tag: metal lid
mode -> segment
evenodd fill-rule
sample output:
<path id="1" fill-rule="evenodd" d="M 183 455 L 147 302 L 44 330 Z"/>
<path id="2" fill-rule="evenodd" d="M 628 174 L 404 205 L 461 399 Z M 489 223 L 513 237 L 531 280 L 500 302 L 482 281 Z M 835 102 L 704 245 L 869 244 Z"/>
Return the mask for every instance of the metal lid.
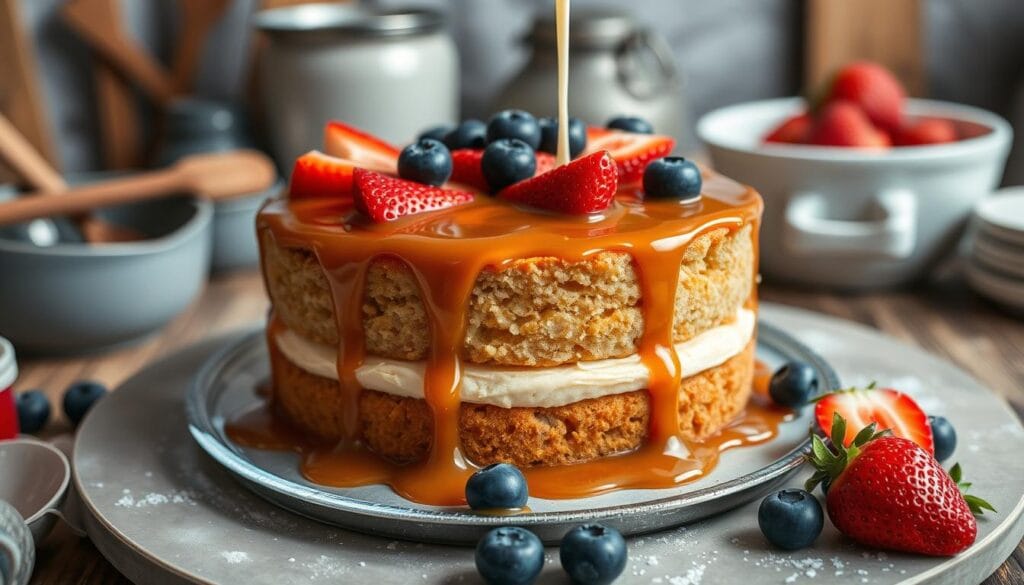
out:
<path id="1" fill-rule="evenodd" d="M 637 23 L 628 12 L 611 8 L 574 9 L 570 13 L 570 43 L 575 48 L 614 48 L 633 35 L 638 29 Z M 543 10 L 535 18 L 532 30 L 526 39 L 537 45 L 553 45 L 557 44 L 555 20 L 552 10 Z"/>
<path id="2" fill-rule="evenodd" d="M 273 36 L 298 40 L 306 40 L 349 36 L 356 37 L 388 37 L 413 35 L 437 31 L 446 25 L 446 16 L 442 12 L 420 8 L 405 8 L 381 9 L 332 4 L 307 4 L 262 11 L 254 15 L 254 24 L 260 30 Z"/>
<path id="3" fill-rule="evenodd" d="M 0 336 L 0 393 L 12 386 L 16 379 L 18 374 L 18 370 L 13 345 L 6 339 Z"/>

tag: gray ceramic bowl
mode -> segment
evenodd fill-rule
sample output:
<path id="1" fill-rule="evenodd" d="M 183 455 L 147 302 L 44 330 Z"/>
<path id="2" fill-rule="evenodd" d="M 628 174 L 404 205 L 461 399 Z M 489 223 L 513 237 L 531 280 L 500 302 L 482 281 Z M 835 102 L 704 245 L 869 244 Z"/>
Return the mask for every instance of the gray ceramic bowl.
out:
<path id="1" fill-rule="evenodd" d="M 264 192 L 235 199 L 215 203 L 213 217 L 213 244 L 211 266 L 212 272 L 223 272 L 256 267 L 259 263 L 259 251 L 256 237 L 255 224 L 257 212 L 267 198 L 274 196 L 284 187 L 284 181 L 278 180 L 271 188 Z"/>
<path id="2" fill-rule="evenodd" d="M 20 353 L 78 353 L 98 350 L 139 338 L 158 329 L 184 310 L 199 293 L 204 284 L 210 263 L 212 204 L 188 197 L 174 197 L 105 209 L 99 214 L 116 223 L 136 229 L 147 235 L 144 241 L 98 245 L 62 244 L 44 249 L 25 242 L 0 239 L 0 334 L 10 339 Z"/>
<path id="3" fill-rule="evenodd" d="M 31 438 L 22 438 L 0 442 L 0 499 L 9 502 L 20 514 L 31 532 L 35 543 L 38 547 L 53 528 L 67 493 L 71 475 L 70 465 L 65 455 L 54 446 Z"/>

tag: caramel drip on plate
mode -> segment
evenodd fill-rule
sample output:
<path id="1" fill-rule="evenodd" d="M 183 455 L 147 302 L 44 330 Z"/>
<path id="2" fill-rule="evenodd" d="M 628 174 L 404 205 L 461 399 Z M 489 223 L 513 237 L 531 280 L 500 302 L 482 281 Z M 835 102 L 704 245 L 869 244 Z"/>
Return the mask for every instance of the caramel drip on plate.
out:
<path id="1" fill-rule="evenodd" d="M 260 213 L 257 228 L 282 246 L 312 249 L 326 273 L 331 288 L 339 333 L 338 374 L 343 395 L 345 440 L 339 445 L 319 445 L 296 435 L 287 425 L 263 414 L 248 413 L 228 426 L 229 437 L 246 446 L 294 449 L 302 454 L 302 473 L 312 482 L 341 488 L 383 482 L 408 499 L 426 504 L 453 505 L 464 503 L 464 484 L 474 468 L 461 454 L 458 439 L 459 388 L 467 309 L 476 279 L 483 270 L 501 270 L 519 258 L 552 257 L 574 262 L 608 250 L 631 253 L 640 281 L 645 329 L 639 343 L 639 355 L 650 372 L 651 419 L 648 440 L 636 452 L 576 465 L 525 470 L 532 495 L 550 498 L 582 497 L 621 488 L 663 488 L 694 480 L 711 471 L 723 449 L 770 440 L 786 413 L 752 403 L 745 413 L 717 436 L 698 444 L 679 438 L 678 392 L 681 368 L 673 346 L 674 305 L 681 263 L 691 242 L 707 231 L 723 228 L 734 230 L 750 224 L 755 244 L 762 203 L 756 192 L 718 175 L 706 172 L 704 194 L 699 201 L 685 205 L 675 201 L 645 201 L 630 193 L 619 193 L 613 206 L 600 215 L 579 217 L 550 214 L 481 195 L 473 203 L 441 211 L 409 216 L 383 224 L 372 224 L 355 212 L 350 202 L 326 199 L 292 200 L 281 198 L 269 202 Z M 402 467 L 379 459 L 359 443 L 358 414 L 359 392 L 354 373 L 364 359 L 362 307 L 367 272 L 375 259 L 392 258 L 408 266 L 416 277 L 429 320 L 431 345 L 426 364 L 424 396 L 433 416 L 433 439 L 428 458 Z M 270 331 L 282 326 L 272 317 Z M 757 304 L 752 290 L 749 306 Z"/>

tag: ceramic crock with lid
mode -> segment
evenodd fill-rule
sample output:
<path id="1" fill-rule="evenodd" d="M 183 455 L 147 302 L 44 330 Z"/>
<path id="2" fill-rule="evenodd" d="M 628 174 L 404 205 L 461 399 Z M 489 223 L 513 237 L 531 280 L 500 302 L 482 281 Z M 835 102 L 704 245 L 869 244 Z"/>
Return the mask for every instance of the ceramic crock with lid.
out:
<path id="1" fill-rule="evenodd" d="M 660 36 L 638 24 L 628 13 L 610 8 L 572 10 L 570 14 L 570 39 L 569 109 L 571 114 L 591 124 L 602 125 L 612 116 L 625 115 L 640 116 L 650 121 L 658 133 L 682 138 L 685 130 L 685 105 L 675 61 L 670 49 Z M 495 111 L 515 106 L 543 116 L 556 115 L 557 63 L 555 26 L 553 10 L 540 13 L 524 42 L 533 50 L 530 60 L 498 96 Z"/>
<path id="2" fill-rule="evenodd" d="M 443 13 L 426 9 L 382 9 L 326 4 L 312 4 L 262 11 L 255 16 L 255 25 L 270 40 L 261 56 L 259 76 L 266 120 L 275 158 L 282 169 L 290 169 L 294 159 L 310 149 L 322 148 L 324 123 L 331 119 L 342 120 L 397 144 L 406 143 L 426 127 L 457 121 L 459 102 L 458 56 L 454 43 L 446 31 L 446 19 Z"/>

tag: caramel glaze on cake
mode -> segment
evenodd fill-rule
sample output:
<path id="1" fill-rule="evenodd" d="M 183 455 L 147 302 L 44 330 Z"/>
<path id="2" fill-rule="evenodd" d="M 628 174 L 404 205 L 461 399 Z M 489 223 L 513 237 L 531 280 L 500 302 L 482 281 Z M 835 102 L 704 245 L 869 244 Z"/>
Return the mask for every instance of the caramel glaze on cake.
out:
<path id="1" fill-rule="evenodd" d="M 299 449 L 304 455 L 301 471 L 312 481 L 339 487 L 385 482 L 406 498 L 441 505 L 463 503 L 465 481 L 475 465 L 504 459 L 525 466 L 532 496 L 575 497 L 626 487 L 667 487 L 695 479 L 712 468 L 721 449 L 770 439 L 782 415 L 775 411 L 748 407 L 740 425 L 736 418 L 747 402 L 753 370 L 753 344 L 721 365 L 685 379 L 673 344 L 733 319 L 738 303 L 756 312 L 756 238 L 762 203 L 755 191 L 707 171 L 699 202 L 646 201 L 622 192 L 611 208 L 597 216 L 571 217 L 522 208 L 483 195 L 471 204 L 371 225 L 347 201 L 273 199 L 257 218 L 265 276 L 275 309 L 268 329 L 274 372 L 273 403 L 288 421 L 265 421 L 272 433 L 259 432 L 259 412 L 228 430 L 236 441 L 257 446 Z M 505 408 L 460 401 L 460 372 L 469 363 L 544 366 L 635 354 L 649 372 L 648 389 L 547 408 Z M 423 400 L 360 389 L 355 372 L 369 355 L 425 361 Z M 275 351 L 274 335 L 289 329 L 315 342 L 337 345 L 337 381 L 309 374 Z"/>

